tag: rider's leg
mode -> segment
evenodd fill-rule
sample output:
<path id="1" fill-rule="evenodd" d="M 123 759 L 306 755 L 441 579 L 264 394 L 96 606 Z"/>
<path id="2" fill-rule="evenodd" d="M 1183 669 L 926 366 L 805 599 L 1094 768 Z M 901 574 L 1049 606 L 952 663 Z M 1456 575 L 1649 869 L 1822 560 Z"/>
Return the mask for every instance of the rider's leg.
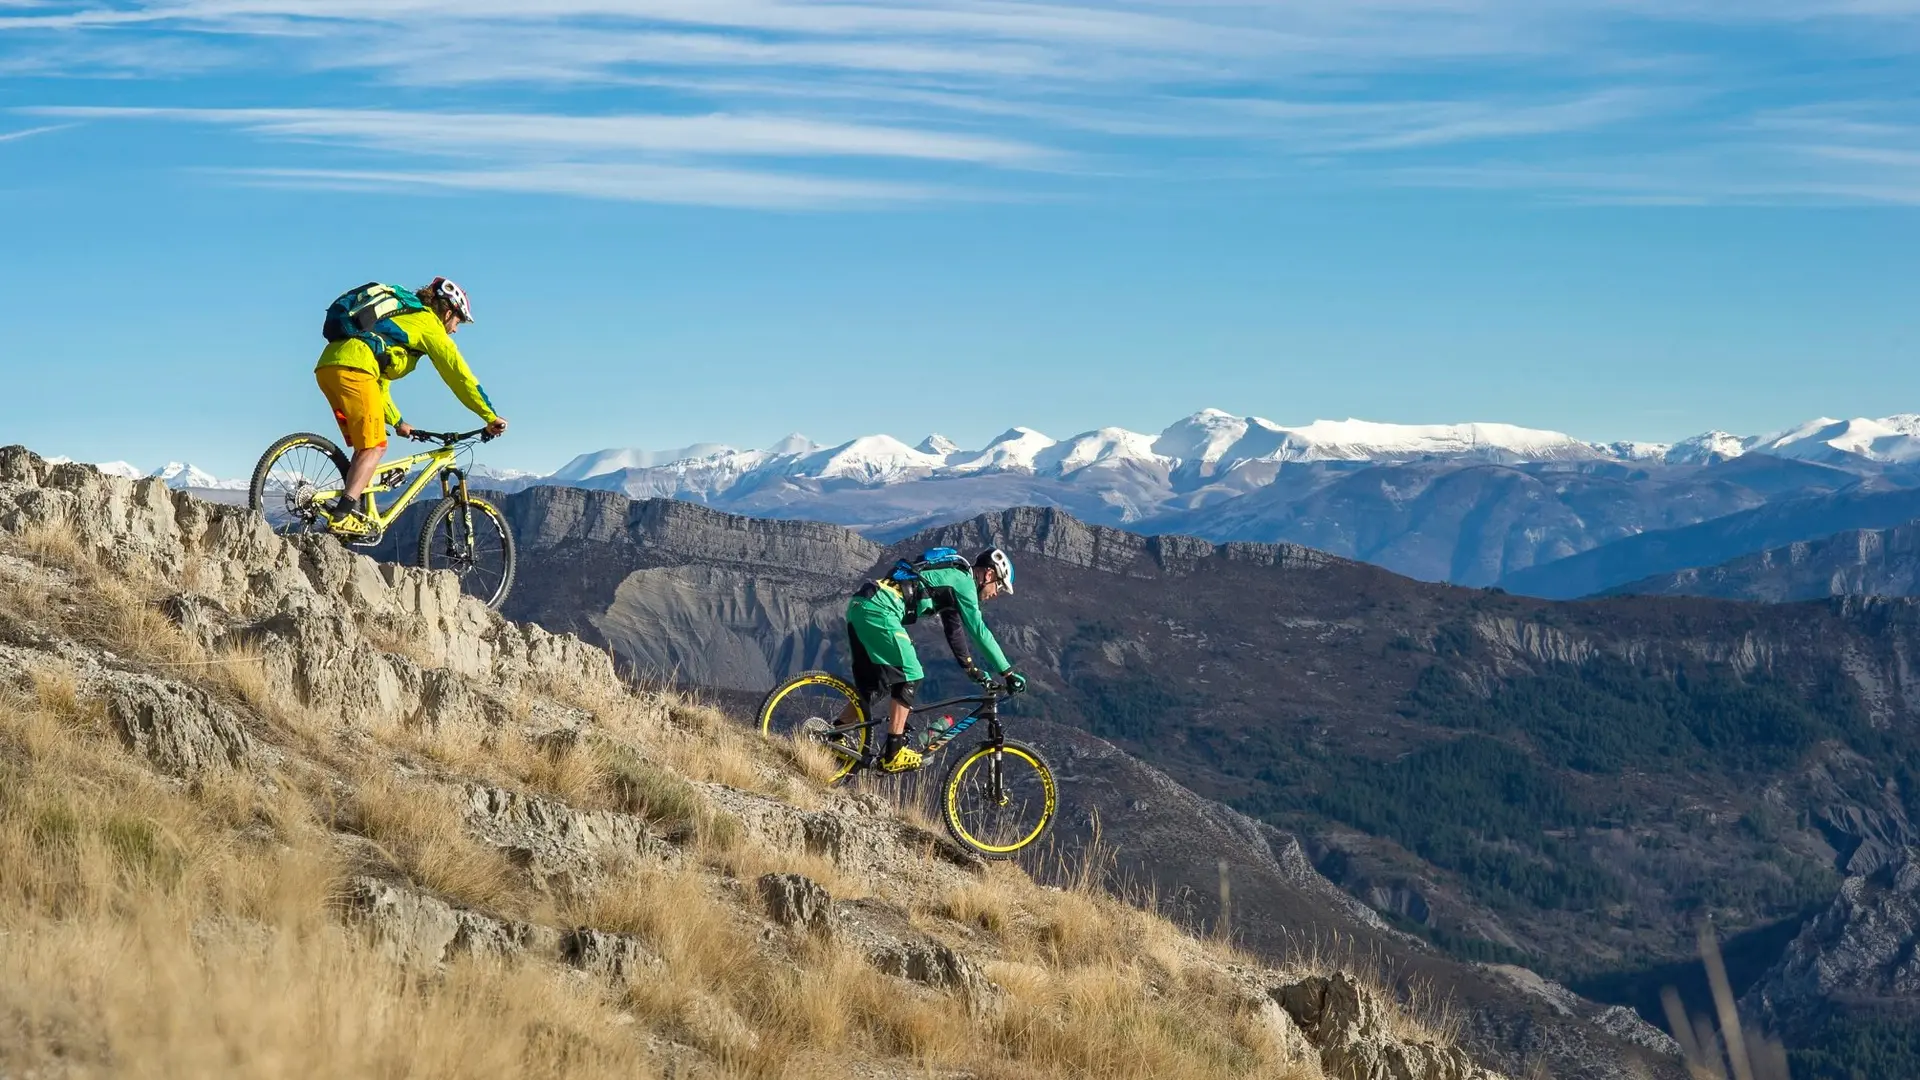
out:
<path id="1" fill-rule="evenodd" d="M 346 474 L 343 494 L 348 502 L 357 502 L 372 480 L 382 459 L 387 446 L 383 440 L 379 445 L 355 449 Z"/>
<path id="2" fill-rule="evenodd" d="M 900 700 L 896 697 L 891 700 L 892 710 L 888 730 L 890 736 L 904 736 L 911 712 L 911 708 L 908 703 Z"/>
<path id="3" fill-rule="evenodd" d="M 370 483 L 382 459 L 388 443 L 385 422 L 385 408 L 377 378 L 362 371 L 338 366 L 326 366 L 315 371 L 316 379 L 331 408 L 344 439 L 354 453 L 344 480 L 343 497 L 348 504 L 357 501 Z"/>

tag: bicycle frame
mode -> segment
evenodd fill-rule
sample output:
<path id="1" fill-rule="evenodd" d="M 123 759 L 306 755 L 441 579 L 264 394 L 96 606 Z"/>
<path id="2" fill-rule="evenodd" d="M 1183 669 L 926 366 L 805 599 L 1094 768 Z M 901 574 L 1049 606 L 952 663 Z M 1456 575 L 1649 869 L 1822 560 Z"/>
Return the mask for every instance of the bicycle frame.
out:
<path id="1" fill-rule="evenodd" d="M 381 463 L 378 472 L 363 493 L 364 512 L 377 531 L 384 532 L 410 506 L 427 484 L 437 477 L 441 479 L 442 498 L 457 494 L 464 500 L 467 495 L 467 476 L 455 466 L 461 448 L 459 443 L 449 443 L 436 449 Z M 380 478 L 396 468 L 408 472 L 422 466 L 419 473 L 382 512 L 374 496 L 394 490 Z M 339 496 L 338 490 L 315 491 L 314 502 L 323 502 Z"/>
<path id="2" fill-rule="evenodd" d="M 947 730 L 938 744 L 929 747 L 924 753 L 929 757 L 939 752 L 979 721 L 986 720 L 988 743 L 997 744 L 1006 741 L 998 713 L 999 694 L 967 696 L 916 706 L 909 711 L 912 716 L 970 703 L 975 706 L 970 713 Z M 829 738 L 822 740 L 828 749 L 851 760 L 859 761 L 862 767 L 871 767 L 875 752 L 856 754 Z M 886 723 L 886 717 L 875 717 L 859 723 L 834 726 L 827 731 L 828 736 L 878 727 Z"/>

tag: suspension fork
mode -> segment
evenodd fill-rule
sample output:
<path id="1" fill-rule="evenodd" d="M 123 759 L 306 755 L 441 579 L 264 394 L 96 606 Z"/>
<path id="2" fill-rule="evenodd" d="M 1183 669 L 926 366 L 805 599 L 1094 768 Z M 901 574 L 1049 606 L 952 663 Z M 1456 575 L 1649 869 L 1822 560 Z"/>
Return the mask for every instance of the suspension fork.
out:
<path id="1" fill-rule="evenodd" d="M 987 796 L 991 802 L 998 804 L 1007 797 L 1003 777 L 1004 733 L 996 711 L 988 717 L 988 738 L 993 750 L 988 760 L 988 775 Z"/>
<path id="2" fill-rule="evenodd" d="M 474 533 L 467 475 L 459 468 L 450 468 L 442 472 L 440 479 L 444 498 L 457 497 L 460 503 L 461 523 L 465 529 L 465 552 L 455 551 L 455 536 L 449 536 L 447 555 L 451 559 L 461 556 L 472 557 L 474 546 Z"/>

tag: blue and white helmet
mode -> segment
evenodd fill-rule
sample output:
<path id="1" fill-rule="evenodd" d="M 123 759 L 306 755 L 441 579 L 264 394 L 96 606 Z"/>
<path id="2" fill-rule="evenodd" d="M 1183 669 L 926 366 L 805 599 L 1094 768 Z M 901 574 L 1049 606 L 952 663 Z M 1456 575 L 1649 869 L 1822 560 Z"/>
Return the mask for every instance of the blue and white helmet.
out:
<path id="1" fill-rule="evenodd" d="M 1014 567 L 1009 557 L 1000 548 L 987 548 L 974 559 L 975 569 L 985 568 L 991 570 L 1009 595 L 1014 594 Z"/>

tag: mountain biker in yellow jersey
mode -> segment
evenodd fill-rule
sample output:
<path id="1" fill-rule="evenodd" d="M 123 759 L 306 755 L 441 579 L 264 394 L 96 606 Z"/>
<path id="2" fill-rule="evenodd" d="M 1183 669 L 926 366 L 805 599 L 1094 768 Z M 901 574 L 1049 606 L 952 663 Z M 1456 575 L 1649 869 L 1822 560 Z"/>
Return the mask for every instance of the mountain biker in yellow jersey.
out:
<path id="1" fill-rule="evenodd" d="M 854 682 L 862 700 L 871 703 L 884 692 L 890 697 L 891 710 L 880 768 L 891 773 L 919 768 L 924 757 L 907 743 L 906 728 L 915 694 L 924 675 L 906 626 L 923 616 L 938 612 L 951 653 L 969 676 L 984 685 L 992 681 L 988 673 L 976 665 L 966 643 L 970 637 L 992 672 L 1003 675 L 1008 693 L 1022 693 L 1027 679 L 1014 670 L 980 613 L 980 602 L 1013 592 L 1014 571 L 1010 559 L 998 548 L 987 548 L 970 563 L 952 549 L 934 549 L 916 563 L 901 562 L 889 576 L 865 583 L 850 601 L 846 612 Z M 854 719 L 844 714 L 841 723 Z"/>
<path id="2" fill-rule="evenodd" d="M 353 454 L 341 496 L 324 510 L 336 533 L 367 534 L 372 528 L 357 504 L 376 472 L 387 445 L 387 424 L 402 438 L 413 432 L 392 400 L 390 383 L 411 373 L 423 356 L 429 359 L 454 395 L 485 422 L 490 436 L 505 433 L 509 422 L 497 413 L 451 338 L 461 324 L 474 321 L 468 296 L 457 284 L 441 276 L 413 294 L 404 294 L 414 308 L 379 322 L 372 331 L 329 341 L 316 366 L 315 377 Z"/>

